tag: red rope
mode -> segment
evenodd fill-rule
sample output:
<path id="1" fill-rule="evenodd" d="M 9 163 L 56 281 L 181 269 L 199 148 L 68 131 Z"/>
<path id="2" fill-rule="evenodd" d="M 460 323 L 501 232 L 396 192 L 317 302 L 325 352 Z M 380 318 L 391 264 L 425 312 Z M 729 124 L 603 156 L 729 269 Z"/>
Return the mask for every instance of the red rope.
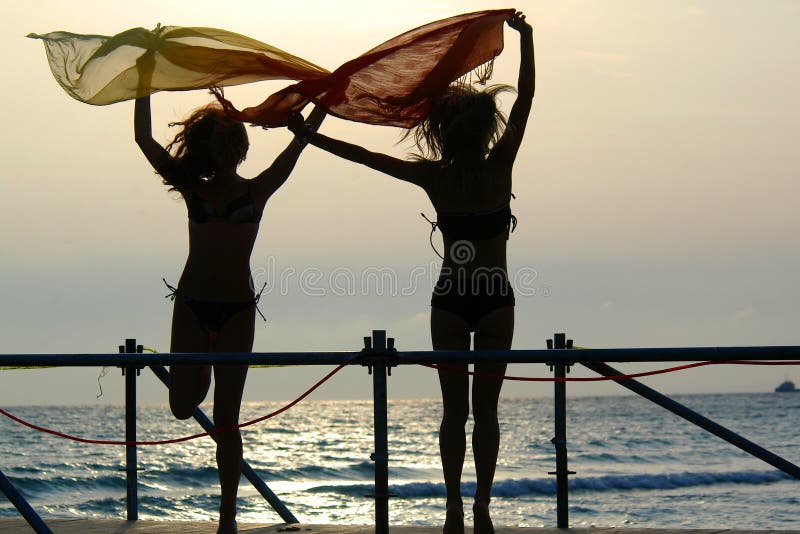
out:
<path id="1" fill-rule="evenodd" d="M 32 429 L 66 439 L 83 443 L 105 445 L 162 445 L 183 442 L 199 438 L 223 433 L 255 424 L 276 416 L 286 411 L 297 404 L 305 398 L 343 368 L 345 363 L 337 367 L 294 400 L 277 410 L 256 419 L 235 425 L 215 429 L 211 431 L 172 439 L 153 441 L 122 441 L 90 439 L 78 437 L 30 423 L 0 408 L 1 414 L 18 423 Z"/>
<path id="2" fill-rule="evenodd" d="M 420 364 L 426 367 L 459 374 L 514 381 L 545 382 L 583 382 L 624 380 L 667 373 L 711 365 L 725 364 L 746 365 L 800 365 L 800 361 L 764 361 L 742 360 L 726 360 L 722 361 L 706 361 L 687 364 L 657 370 L 628 374 L 592 377 L 525 377 L 502 375 L 473 371 L 446 365 L 432 364 Z"/>
<path id="3" fill-rule="evenodd" d="M 217 428 L 212 431 L 167 440 L 147 441 L 122 441 L 89 439 L 75 436 L 33 424 L 18 417 L 1 408 L 0 414 L 20 424 L 35 430 L 81 443 L 105 445 L 135 445 L 139 446 L 160 445 L 178 443 L 218 434 L 253 425 L 281 414 L 296 405 L 343 368 L 346 364 L 342 364 L 330 372 L 293 401 L 275 411 L 261 417 L 242 423 L 221 428 Z M 723 364 L 746 365 L 800 365 L 800 361 L 764 361 L 742 360 L 725 360 L 696 362 L 657 370 L 628 374 L 594 377 L 521 377 L 479 372 L 449 366 L 433 364 L 420 364 L 426 367 L 454 373 L 514 381 L 561 382 L 580 382 L 618 380 L 622 380 L 667 373 L 705 366 Z"/>

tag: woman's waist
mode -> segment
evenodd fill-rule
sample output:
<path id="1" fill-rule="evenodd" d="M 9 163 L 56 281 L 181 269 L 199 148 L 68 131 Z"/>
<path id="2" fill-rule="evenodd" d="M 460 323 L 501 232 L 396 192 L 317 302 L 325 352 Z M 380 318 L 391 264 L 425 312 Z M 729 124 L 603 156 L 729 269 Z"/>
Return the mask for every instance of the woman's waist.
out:
<path id="1" fill-rule="evenodd" d="M 490 280 L 494 279 L 499 280 L 509 280 L 508 271 L 503 267 L 480 267 L 469 269 L 462 266 L 457 266 L 451 267 L 443 264 L 439 274 L 439 280 L 476 280 L 481 279 Z"/>
<path id="2" fill-rule="evenodd" d="M 507 247 L 507 241 L 504 237 L 481 240 L 458 240 L 444 239 L 444 260 L 445 264 L 451 264 L 481 267 L 488 267 L 497 266 L 504 267 L 506 263 Z"/>
<path id="3" fill-rule="evenodd" d="M 443 265 L 440 271 L 437 283 L 461 283 L 465 281 L 471 283 L 493 285 L 509 283 L 509 276 L 506 268 L 497 266 L 493 267 L 480 267 L 467 269 L 462 266 L 448 267 L 447 265 Z"/>
<path id="4" fill-rule="evenodd" d="M 239 250 L 230 250 L 223 247 L 217 247 L 210 249 L 206 249 L 195 247 L 190 249 L 189 253 L 186 260 L 184 270 L 190 270 L 200 272 L 206 272 L 212 275 L 223 274 L 229 277 L 246 277 L 250 275 L 250 269 L 251 253 Z"/>
<path id="5" fill-rule="evenodd" d="M 198 299 L 225 301 L 243 301 L 252 299 L 256 292 L 250 272 L 248 267 L 244 272 L 240 270 L 197 268 L 188 261 L 179 280 L 178 288 L 188 295 Z"/>
<path id="6" fill-rule="evenodd" d="M 238 225 L 219 225 L 220 227 L 212 230 L 205 227 L 210 225 L 200 225 L 196 224 L 193 226 L 201 226 L 199 230 L 190 225 L 189 240 L 189 256 L 196 258 L 201 261 L 213 262 L 221 257 L 227 261 L 232 260 L 237 263 L 248 262 L 251 256 L 257 233 L 257 227 L 251 232 L 231 231 L 230 227 L 234 227 Z M 214 228 L 214 224 L 209 227 Z"/>
<path id="7" fill-rule="evenodd" d="M 486 271 L 476 272 L 468 277 L 454 277 L 442 275 L 437 281 L 433 289 L 434 295 L 513 295 L 513 289 L 504 269 L 495 271 Z"/>
<path id="8" fill-rule="evenodd" d="M 466 278 L 488 272 L 507 272 L 507 261 L 505 248 L 484 250 L 471 247 L 469 242 L 455 242 L 447 251 L 442 266 L 442 276 Z"/>

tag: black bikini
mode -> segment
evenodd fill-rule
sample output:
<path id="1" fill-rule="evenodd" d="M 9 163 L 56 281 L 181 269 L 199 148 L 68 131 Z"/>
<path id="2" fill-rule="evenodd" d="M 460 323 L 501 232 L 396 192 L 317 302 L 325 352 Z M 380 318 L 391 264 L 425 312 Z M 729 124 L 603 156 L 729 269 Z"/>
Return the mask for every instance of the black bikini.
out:
<path id="1" fill-rule="evenodd" d="M 517 219 L 511 212 L 510 205 L 506 204 L 496 209 L 487 211 L 463 214 L 437 214 L 438 218 L 435 224 L 449 240 L 454 241 L 464 240 L 469 241 L 477 241 L 489 239 L 505 233 L 507 239 L 516 227 Z"/>
<path id="2" fill-rule="evenodd" d="M 207 332 L 209 339 L 209 351 L 213 351 L 216 339 L 224 326 L 233 316 L 253 306 L 265 322 L 266 318 L 258 307 L 258 303 L 266 285 L 262 287 L 261 291 L 251 300 L 243 301 L 215 301 L 199 299 L 187 295 L 179 289 L 170 285 L 166 280 L 162 279 L 170 292 L 165 298 L 169 298 L 174 301 L 178 297 L 191 310 L 200 325 Z"/>
<path id="3" fill-rule="evenodd" d="M 515 305 L 514 293 L 505 271 L 498 269 L 478 270 L 473 272 L 470 277 L 441 277 L 434 288 L 430 306 L 457 314 L 467 322 L 470 332 L 476 332 L 478 321 L 490 312 L 500 308 Z M 505 234 L 507 240 L 516 227 L 518 219 L 511 213 L 510 206 L 507 204 L 493 210 L 464 214 L 438 214 L 438 221 L 428 221 L 432 224 L 431 238 L 437 227 L 450 242 L 464 241 L 473 242 L 489 239 Z"/>
<path id="4" fill-rule="evenodd" d="M 230 201 L 222 212 L 218 212 L 213 209 L 207 201 L 194 191 L 187 192 L 184 196 L 188 211 L 188 218 L 193 222 L 201 224 L 207 223 L 213 219 L 220 219 L 232 224 L 259 223 L 263 213 L 257 209 L 252 198 L 251 187 L 248 180 L 247 186 L 247 190 L 245 194 Z"/>
<path id="5" fill-rule="evenodd" d="M 213 301 L 200 299 L 187 295 L 179 289 L 172 286 L 163 279 L 170 291 L 166 297 L 172 300 L 179 298 L 192 311 L 201 327 L 205 330 L 209 337 L 209 350 L 213 352 L 216 339 L 226 323 L 234 316 L 240 312 L 253 306 L 265 322 L 267 320 L 257 305 L 266 285 L 261 290 L 252 300 L 242 301 Z M 222 212 L 215 211 L 209 203 L 194 191 L 189 191 L 184 194 L 189 220 L 198 224 L 205 224 L 214 219 L 222 220 L 230 224 L 259 224 L 263 213 L 257 209 L 252 197 L 251 186 L 248 181 L 246 194 L 231 200 Z"/>

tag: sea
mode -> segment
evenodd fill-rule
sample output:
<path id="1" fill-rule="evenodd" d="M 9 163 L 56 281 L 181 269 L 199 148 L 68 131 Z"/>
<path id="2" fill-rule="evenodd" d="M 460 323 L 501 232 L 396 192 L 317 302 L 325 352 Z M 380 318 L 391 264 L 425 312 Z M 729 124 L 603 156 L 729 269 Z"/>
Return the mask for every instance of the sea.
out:
<path id="1" fill-rule="evenodd" d="M 572 527 L 734 528 L 739 529 L 800 529 L 800 482 L 637 396 L 568 397 L 567 430 L 570 469 L 569 516 Z M 277 417 L 242 430 L 246 460 L 302 523 L 367 524 L 374 522 L 373 489 L 372 401 L 312 401 L 303 402 Z M 3 418 L 0 422 L 0 468 L 43 517 L 126 518 L 125 447 L 82 444 L 40 433 Z M 555 469 L 553 438 L 553 406 L 551 398 L 502 398 L 499 407 L 502 439 L 491 507 L 495 525 L 545 527 L 556 526 L 555 477 L 547 473 Z M 399 525 L 441 525 L 444 517 L 444 495 L 437 440 L 441 408 L 439 399 L 389 401 L 390 524 Z M 218 491 L 213 442 L 209 437 L 177 444 L 139 447 L 139 518 L 163 520 L 216 520 Z M 743 394 L 685 395 L 675 399 L 794 463 L 800 463 L 800 394 Z M 123 435 L 123 406 L 7 407 L 12 413 L 39 425 L 87 438 L 120 439 Z M 138 437 L 142 440 L 158 440 L 201 432 L 195 422 L 173 420 L 166 405 L 143 405 L 138 407 Z M 239 492 L 239 522 L 279 523 L 283 522 L 244 477 Z M 475 487 L 474 463 L 468 455 L 462 483 L 468 526 L 471 520 L 469 501 Z M 251 420 L 280 408 L 281 402 L 244 403 L 241 420 Z M 0 517 L 17 516 L 14 506 L 0 498 Z"/>

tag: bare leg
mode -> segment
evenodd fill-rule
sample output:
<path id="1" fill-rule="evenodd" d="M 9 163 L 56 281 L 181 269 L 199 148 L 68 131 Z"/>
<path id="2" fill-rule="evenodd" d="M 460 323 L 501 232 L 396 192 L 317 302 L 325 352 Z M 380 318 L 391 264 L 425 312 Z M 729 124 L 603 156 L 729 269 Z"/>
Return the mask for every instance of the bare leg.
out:
<path id="1" fill-rule="evenodd" d="M 211 367 L 198 365 L 180 365 L 170 367 L 169 401 L 171 410 L 175 417 L 179 419 L 187 419 L 192 416 L 195 409 L 204 399 L 209 389 L 211 381 Z M 175 299 L 173 311 L 170 352 L 207 352 L 209 347 L 208 334 L 201 326 L 191 310 L 179 297 Z"/>
<path id="2" fill-rule="evenodd" d="M 460 491 L 460 485 L 466 448 L 465 427 L 469 412 L 469 377 L 465 374 L 444 370 L 439 372 L 439 377 L 443 401 L 443 416 L 440 428 L 439 444 L 447 497 L 447 513 L 443 530 L 444 534 L 464 534 L 463 504 Z M 468 327 L 465 321 L 457 315 L 447 311 L 432 308 L 431 317 L 432 344 L 434 349 L 456 349 L 469 350 L 470 338 Z M 466 371 L 466 365 L 453 366 Z"/>
<path id="3" fill-rule="evenodd" d="M 216 457 L 221 491 L 219 511 L 220 515 L 218 534 L 236 533 L 236 502 L 241 474 L 241 467 L 243 454 L 241 433 L 237 429 L 216 435 L 217 447 Z M 214 369 L 215 384 L 213 417 L 216 428 L 223 428 L 237 425 L 239 421 L 239 414 L 248 366 L 230 365 L 216 365 Z M 230 319 L 218 337 L 216 348 L 217 352 L 250 352 L 252 348 L 254 329 L 254 308 L 241 312 Z"/>
<path id="4" fill-rule="evenodd" d="M 216 435 L 217 447 L 216 456 L 221 492 L 219 511 L 219 533 L 236 532 L 236 504 L 243 452 L 241 434 L 238 429 Z M 225 366 L 219 365 L 214 367 L 215 388 L 213 418 L 216 428 L 223 428 L 238 425 L 240 404 L 248 366 Z"/>
<path id="5" fill-rule="evenodd" d="M 498 401 L 503 381 L 496 378 L 484 376 L 475 376 L 473 380 L 472 397 L 474 424 L 472 443 L 476 472 L 477 484 L 473 509 L 475 534 L 493 534 L 494 530 L 489 511 L 491 489 L 496 467 L 500 437 L 497 410 Z M 514 323 L 514 307 L 508 307 L 492 311 L 479 321 L 475 337 L 475 350 L 495 349 L 506 350 L 511 347 Z M 505 374 L 506 364 L 477 364 L 474 369 L 479 373 L 498 375 Z"/>

